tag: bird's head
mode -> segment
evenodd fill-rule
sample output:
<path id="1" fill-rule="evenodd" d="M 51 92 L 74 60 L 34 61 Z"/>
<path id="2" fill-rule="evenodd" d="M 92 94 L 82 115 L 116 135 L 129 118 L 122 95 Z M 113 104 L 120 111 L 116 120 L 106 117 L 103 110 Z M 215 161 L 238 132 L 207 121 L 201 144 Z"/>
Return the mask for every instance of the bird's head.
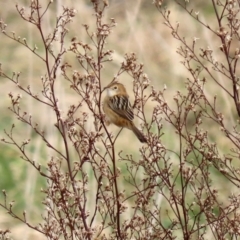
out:
<path id="1" fill-rule="evenodd" d="M 110 97 L 114 96 L 118 94 L 126 94 L 126 90 L 123 84 L 122 84 L 118 82 L 112 82 L 103 89 L 106 90 L 107 90 L 107 95 Z"/>

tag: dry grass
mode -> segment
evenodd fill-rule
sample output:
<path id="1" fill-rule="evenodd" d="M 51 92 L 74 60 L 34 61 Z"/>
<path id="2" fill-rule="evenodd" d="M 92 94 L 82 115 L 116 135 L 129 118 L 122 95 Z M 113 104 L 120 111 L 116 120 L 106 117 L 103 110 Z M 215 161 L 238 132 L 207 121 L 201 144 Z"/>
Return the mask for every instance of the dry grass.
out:
<path id="1" fill-rule="evenodd" d="M 142 0 L 130 1 L 110 1 L 110 5 L 105 18 L 114 18 L 118 24 L 108 41 L 108 48 L 114 50 L 114 60 L 103 72 L 104 85 L 112 80 L 123 59 L 125 52 L 135 52 L 144 65 L 153 86 L 157 89 L 163 89 L 165 84 L 167 87 L 167 100 L 169 104 L 174 105 L 173 97 L 177 91 L 183 88 L 184 81 L 188 76 L 187 72 L 180 63 L 181 59 L 176 52 L 179 43 L 172 38 L 171 34 L 164 25 L 162 19 L 151 2 Z M 44 66 L 41 62 L 22 46 L 10 41 L 1 34 L 0 49 L 3 68 L 9 71 L 22 72 L 21 82 L 26 85 L 32 85 L 36 91 L 40 93 L 40 76 L 44 74 Z M 51 24 L 57 13 L 61 11 L 61 5 L 77 8 L 78 13 L 69 31 L 69 42 L 74 35 L 83 42 L 90 42 L 81 24 L 88 23 L 92 29 L 94 25 L 91 6 L 87 1 L 71 1 L 65 0 L 64 3 L 54 4 L 45 22 L 46 32 L 53 27 Z M 30 166 L 14 162 L 11 166 L 13 175 L 8 178 L 13 178 L 21 184 L 22 196 L 27 204 L 23 207 L 29 212 L 33 211 L 39 214 L 34 202 L 37 194 L 35 190 L 38 181 L 37 172 L 33 172 Z M 38 53 L 43 54 L 40 42 L 35 30 L 29 25 L 25 25 L 16 13 L 14 3 L 0 0 L 1 17 L 9 23 L 9 30 L 15 31 L 17 35 L 27 38 L 31 43 L 39 46 Z M 172 15 L 173 22 L 181 21 L 181 30 L 188 40 L 194 37 L 200 37 L 199 44 L 207 45 L 217 48 L 219 43 L 214 42 L 210 33 L 206 30 L 202 30 L 182 11 L 175 6 Z M 1 79 L 0 95 L 2 99 L 0 103 L 1 115 L 7 117 L 8 121 L 1 121 L 1 129 L 9 127 L 9 124 L 16 121 L 7 109 L 9 102 L 7 92 L 19 92 L 11 82 Z M 34 100 L 24 97 L 23 100 L 24 106 L 41 124 L 43 128 L 55 120 L 53 114 L 42 106 L 36 104 Z M 210 98 L 216 93 L 219 97 L 221 106 L 231 125 L 234 121 L 235 110 L 231 101 L 227 98 L 222 90 L 216 88 L 215 83 L 209 83 L 206 90 Z M 59 74 L 59 81 L 58 90 L 60 103 L 64 112 L 72 102 L 78 102 L 78 96 L 73 94 L 68 85 Z M 119 150 L 123 148 L 127 152 L 137 155 L 140 144 L 136 142 L 132 133 L 124 129 L 118 140 Z M 43 162 L 52 154 L 44 150 L 42 141 L 38 140 L 34 143 L 32 155 L 36 161 Z M 228 148 L 229 141 L 220 136 L 220 130 L 210 126 L 209 133 L 213 141 L 217 141 L 223 152 Z M 175 134 L 169 125 L 165 123 L 165 134 L 163 138 L 166 145 L 174 151 L 179 147 L 174 145 Z M 15 239 L 23 239 L 19 236 L 23 230 L 15 223 L 11 226 L 11 218 L 1 218 L 0 223 L 3 227 L 10 227 Z M 233 189 L 229 188 L 228 183 L 223 181 L 216 174 L 216 181 L 221 183 L 220 189 L 223 194 L 222 201 L 224 201 L 224 194 L 228 195 Z M 32 135 L 29 128 L 17 128 L 21 139 L 23 135 L 27 138 Z M 69 53 L 64 60 L 70 62 L 74 69 L 78 69 L 78 63 Z M 53 142 L 58 146 L 55 129 L 46 129 Z M 132 82 L 130 77 L 126 75 L 121 80 L 128 88 L 132 89 Z M 27 5 L 27 1 L 18 1 L 19 5 Z M 150 103 L 146 112 L 151 112 L 153 107 Z M 24 239 L 33 239 L 33 235 L 29 234 Z M 211 14 L 207 13 L 205 17 L 211 20 Z M 117 133 L 117 128 L 112 127 L 113 132 Z M 34 240 L 42 238 L 34 236 Z M 26 228 L 25 234 L 30 230 Z M 204 9 L 203 5 L 198 7 Z M 134 142 L 134 149 L 131 143 Z M 8 155 L 3 157 L 8 159 Z"/>

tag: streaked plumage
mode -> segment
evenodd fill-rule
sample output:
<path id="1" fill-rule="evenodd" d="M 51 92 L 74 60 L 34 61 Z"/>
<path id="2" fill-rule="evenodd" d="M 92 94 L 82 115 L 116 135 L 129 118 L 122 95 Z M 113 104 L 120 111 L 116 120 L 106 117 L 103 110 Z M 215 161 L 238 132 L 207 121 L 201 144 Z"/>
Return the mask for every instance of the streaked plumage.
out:
<path id="1" fill-rule="evenodd" d="M 115 95 L 109 99 L 109 107 L 118 114 L 122 117 L 128 119 L 126 120 L 132 121 L 134 118 L 134 116 L 132 108 L 128 97 L 121 95 Z"/>
<path id="2" fill-rule="evenodd" d="M 120 83 L 116 82 L 114 82 L 105 87 L 106 91 L 107 89 L 107 94 L 103 102 L 103 110 L 105 113 L 106 117 L 106 121 L 108 125 L 112 123 L 120 127 L 125 127 L 133 131 L 138 138 L 141 142 L 147 142 L 146 138 L 134 124 L 133 121 L 134 117 L 133 110 L 129 101 L 129 97 L 124 86 Z"/>

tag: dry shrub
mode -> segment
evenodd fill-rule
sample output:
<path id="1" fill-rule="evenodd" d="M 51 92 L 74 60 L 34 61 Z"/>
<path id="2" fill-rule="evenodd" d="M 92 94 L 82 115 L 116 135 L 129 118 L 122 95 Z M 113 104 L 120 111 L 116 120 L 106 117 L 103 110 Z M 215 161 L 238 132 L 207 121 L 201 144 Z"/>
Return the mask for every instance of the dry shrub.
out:
<path id="1" fill-rule="evenodd" d="M 215 93 L 210 96 L 206 92 L 209 82 L 214 83 L 215 87 L 224 91 L 235 107 L 237 118 L 240 114 L 239 92 L 238 61 L 240 52 L 238 48 L 232 51 L 233 43 L 239 40 L 239 3 L 233 0 L 224 2 L 212 0 L 212 8 L 218 24 L 217 30 L 212 27 L 211 22 L 204 22 L 199 14 L 186 1 L 178 3 L 186 13 L 221 42 L 220 48 L 213 49 L 199 45 L 197 36 L 191 42 L 182 35 L 178 23 L 171 23 L 171 11 L 162 6 L 162 1 L 154 1 L 156 7 L 173 36 L 181 44 L 177 51 L 190 76 L 185 82 L 185 89 L 176 91 L 174 98 L 174 104 L 168 100 L 166 87 L 159 91 L 150 85 L 150 81 L 135 53 L 128 53 L 111 81 L 120 80 L 123 74 L 129 75 L 132 80 L 134 100 L 133 105 L 136 116 L 149 142 L 139 147 L 139 154 L 130 154 L 125 150 L 124 141 L 119 148 L 118 137 L 122 130 L 114 135 L 106 126 L 101 106 L 104 85 L 102 74 L 105 69 L 111 68 L 113 50 L 107 49 L 107 40 L 116 26 L 115 19 L 104 20 L 103 15 L 108 5 L 108 1 L 92 0 L 94 30 L 87 25 L 83 25 L 89 38 L 88 43 L 81 41 L 81 36 L 73 37 L 69 45 L 66 41 L 68 27 L 75 16 L 75 10 L 64 6 L 61 13 L 55 21 L 54 30 L 50 33 L 42 26 L 44 17 L 51 7 L 53 0 L 44 6 L 37 0 L 32 0 L 28 9 L 17 6 L 19 15 L 39 31 L 44 54 L 39 53 L 36 46 L 30 46 L 26 38 L 20 38 L 14 33 L 8 32 L 6 24 L 1 19 L 0 26 L 3 35 L 23 46 L 44 63 L 44 75 L 37 77 L 41 90 L 33 86 L 25 86 L 21 80 L 21 73 L 9 73 L 1 66 L 1 76 L 16 85 L 21 91 L 49 110 L 54 117 L 54 124 L 50 121 L 47 127 L 54 129 L 54 135 L 60 143 L 52 144 L 52 137 L 44 131 L 41 122 L 22 108 L 20 94 L 9 93 L 12 113 L 38 136 L 50 150 L 51 156 L 41 165 L 31 157 L 29 146 L 32 140 L 14 136 L 15 124 L 9 131 L 5 131 L 6 137 L 1 140 L 5 143 L 15 146 L 21 154 L 23 160 L 45 178 L 47 185 L 41 190 L 45 197 L 42 203 L 46 210 L 42 214 L 42 220 L 38 225 L 33 224 L 26 211 L 22 215 L 16 214 L 13 208 L 14 202 L 8 199 L 7 192 L 3 190 L 3 198 L 0 204 L 11 216 L 37 232 L 41 233 L 48 239 L 214 239 L 235 239 L 239 237 L 239 193 L 235 190 L 239 189 L 239 144 L 240 140 L 238 121 L 233 125 L 225 118 L 221 103 Z M 57 92 L 60 79 L 62 84 L 67 84 L 70 92 L 78 97 L 78 102 L 70 102 L 65 115 L 60 106 L 61 100 Z M 165 126 L 173 128 L 171 145 L 167 147 L 164 141 Z M 78 68 L 74 70 L 72 61 L 63 57 L 70 52 L 78 63 Z M 221 137 L 228 142 L 227 148 L 220 148 L 218 142 Z M 2 240 L 7 238 L 8 230 L 0 232 Z M 228 189 L 222 189 L 221 182 L 227 182 Z M 211 139 L 212 132 L 210 128 L 214 129 L 216 139 Z M 153 109 L 145 110 L 150 102 Z M 219 75 L 225 78 L 224 82 L 219 81 Z M 131 148 L 136 148 L 137 143 L 133 142 Z M 214 56 L 221 56 L 220 61 Z"/>

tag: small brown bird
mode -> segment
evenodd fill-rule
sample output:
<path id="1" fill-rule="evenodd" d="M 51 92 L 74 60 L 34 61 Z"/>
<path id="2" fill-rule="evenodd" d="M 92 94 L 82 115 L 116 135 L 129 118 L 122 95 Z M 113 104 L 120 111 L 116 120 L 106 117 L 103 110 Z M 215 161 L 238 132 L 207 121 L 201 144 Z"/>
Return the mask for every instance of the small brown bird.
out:
<path id="1" fill-rule="evenodd" d="M 124 127 L 129 129 L 132 130 L 139 140 L 143 143 L 147 142 L 147 139 L 145 137 L 135 125 L 133 122 L 134 117 L 133 110 L 129 101 L 129 97 L 125 88 L 123 84 L 117 82 L 113 82 L 104 88 L 105 91 L 105 89 L 107 90 L 107 94 L 103 102 L 103 111 L 105 112 L 107 125 L 110 125 L 112 123 L 118 126 L 119 127 Z"/>

